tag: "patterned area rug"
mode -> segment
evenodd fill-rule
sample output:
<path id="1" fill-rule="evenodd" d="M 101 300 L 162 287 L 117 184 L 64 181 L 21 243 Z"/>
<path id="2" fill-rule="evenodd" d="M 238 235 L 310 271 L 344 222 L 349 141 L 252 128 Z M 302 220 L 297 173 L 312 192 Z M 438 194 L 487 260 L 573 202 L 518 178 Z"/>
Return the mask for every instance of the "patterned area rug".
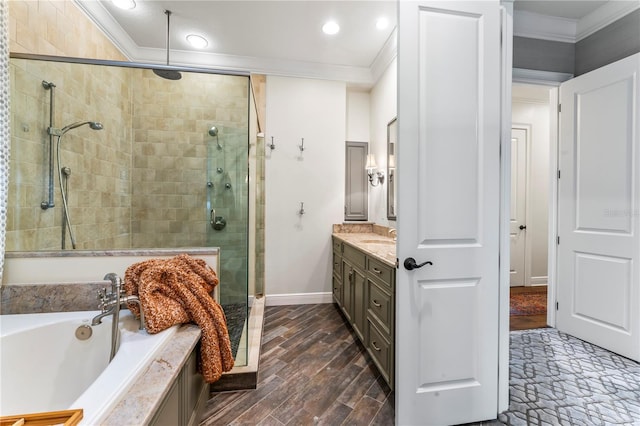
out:
<path id="1" fill-rule="evenodd" d="M 232 352 L 235 359 L 237 352 L 247 316 L 247 305 L 243 303 L 231 303 L 221 305 L 225 314 Z"/>
<path id="2" fill-rule="evenodd" d="M 640 364 L 553 329 L 552 328 L 510 332 L 510 409 L 499 415 L 499 421 L 508 425 L 566 425 L 570 426 L 599 425 L 640 425 Z"/>
<path id="3" fill-rule="evenodd" d="M 546 292 L 532 292 L 530 293 L 526 293 L 512 294 L 510 297 L 510 315 L 522 316 L 523 315 L 533 315 L 546 314 L 547 296 Z"/>

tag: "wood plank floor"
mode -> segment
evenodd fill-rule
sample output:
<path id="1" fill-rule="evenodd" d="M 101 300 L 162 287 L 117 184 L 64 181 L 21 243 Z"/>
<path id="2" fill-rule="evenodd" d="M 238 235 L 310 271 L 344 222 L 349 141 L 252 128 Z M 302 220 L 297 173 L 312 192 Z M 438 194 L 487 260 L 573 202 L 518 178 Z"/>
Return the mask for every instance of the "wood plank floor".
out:
<path id="1" fill-rule="evenodd" d="M 200 426 L 243 425 L 372 425 L 390 426 L 394 424 L 394 395 L 379 374 L 371 359 L 334 304 L 266 307 L 257 390 L 215 393 L 208 403 Z M 520 329 L 546 327 L 546 315 L 530 316 L 512 316 L 510 329 Z"/>
<path id="2" fill-rule="evenodd" d="M 518 330 L 522 330 L 547 327 L 547 313 L 536 315 L 510 315 L 510 331 Z M 537 286 L 533 287 L 510 287 L 510 294 L 547 292 L 547 286 Z"/>
<path id="3" fill-rule="evenodd" d="M 393 393 L 380 376 L 376 367 L 343 318 L 334 304 L 266 307 L 265 312 L 263 338 L 257 390 L 216 393 L 208 402 L 201 426 L 224 425 L 385 425 L 394 425 L 394 408 Z"/>

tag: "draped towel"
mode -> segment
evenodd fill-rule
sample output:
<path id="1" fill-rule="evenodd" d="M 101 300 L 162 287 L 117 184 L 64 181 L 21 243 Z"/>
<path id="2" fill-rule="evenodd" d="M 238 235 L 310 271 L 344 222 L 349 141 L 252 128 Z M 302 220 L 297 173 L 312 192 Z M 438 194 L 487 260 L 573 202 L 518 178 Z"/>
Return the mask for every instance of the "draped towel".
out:
<path id="1" fill-rule="evenodd" d="M 127 294 L 138 296 L 144 313 L 147 332 L 155 334 L 176 324 L 195 322 L 201 329 L 200 369 L 206 382 L 212 383 L 218 380 L 223 373 L 232 369 L 234 362 L 225 316 L 221 307 L 210 294 L 219 282 L 215 272 L 201 259 L 193 258 L 186 254 L 182 254 L 169 259 L 153 259 L 136 263 L 128 267 L 125 273 L 124 287 Z M 129 308 L 139 319 L 140 315 L 138 305 L 129 302 Z"/>

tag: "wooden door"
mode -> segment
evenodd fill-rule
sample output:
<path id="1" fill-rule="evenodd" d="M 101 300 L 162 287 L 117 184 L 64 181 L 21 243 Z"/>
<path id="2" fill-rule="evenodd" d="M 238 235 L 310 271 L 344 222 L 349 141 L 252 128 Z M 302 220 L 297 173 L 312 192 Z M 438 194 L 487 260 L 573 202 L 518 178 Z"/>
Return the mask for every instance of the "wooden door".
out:
<path id="1" fill-rule="evenodd" d="M 496 418 L 498 403 L 499 272 L 500 158 L 501 117 L 500 100 L 501 86 L 500 13 L 498 1 L 400 1 L 398 37 L 398 210 L 398 254 L 400 265 L 397 275 L 396 378 L 396 422 L 401 425 L 449 425 Z M 411 258 L 418 263 L 432 262 L 416 269 L 411 264 Z"/>
<path id="2" fill-rule="evenodd" d="M 561 111 L 560 116 L 558 204 L 558 269 L 556 326 L 560 330 L 640 362 L 640 283 L 638 266 L 640 251 L 640 129 L 639 122 L 640 100 L 640 53 L 563 83 L 560 88 Z"/>
<path id="3" fill-rule="evenodd" d="M 526 225 L 527 166 L 528 140 L 528 129 L 521 127 L 516 128 L 512 128 L 511 149 L 511 180 L 510 235 L 510 286 L 524 286 L 526 283 L 525 277 L 526 261 L 525 263 L 527 234 Z"/>

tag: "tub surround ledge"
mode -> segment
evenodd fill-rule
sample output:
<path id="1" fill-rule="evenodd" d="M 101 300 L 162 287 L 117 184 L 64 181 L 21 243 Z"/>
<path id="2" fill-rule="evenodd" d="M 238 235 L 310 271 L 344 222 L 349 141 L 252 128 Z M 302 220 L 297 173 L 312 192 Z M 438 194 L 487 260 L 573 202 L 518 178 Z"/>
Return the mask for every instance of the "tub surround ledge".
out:
<path id="1" fill-rule="evenodd" d="M 191 353 L 200 339 L 201 331 L 199 327 L 193 324 L 185 324 L 178 329 L 174 337 L 159 351 L 157 355 L 128 390 L 124 394 L 124 396 L 114 407 L 99 424 L 106 426 L 110 425 L 114 426 L 140 424 L 149 424 L 158 410 L 177 378 Z"/>
<path id="2" fill-rule="evenodd" d="M 100 308 L 96 293 L 107 285 L 103 281 L 88 283 L 40 284 L 0 285 L 0 314 L 21 314 L 79 311 L 92 311 Z"/>

